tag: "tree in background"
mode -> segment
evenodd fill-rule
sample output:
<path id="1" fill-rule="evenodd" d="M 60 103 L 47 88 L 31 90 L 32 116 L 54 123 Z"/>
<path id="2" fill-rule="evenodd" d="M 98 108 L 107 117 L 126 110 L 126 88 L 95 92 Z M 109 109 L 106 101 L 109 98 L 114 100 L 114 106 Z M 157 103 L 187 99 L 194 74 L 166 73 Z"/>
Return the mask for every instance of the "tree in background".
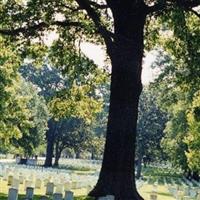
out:
<path id="1" fill-rule="evenodd" d="M 165 156 L 162 149 L 160 145 L 162 139 L 164 135 L 163 131 L 165 127 L 165 125 L 167 118 L 166 113 L 162 112 L 158 106 L 157 102 L 156 101 L 156 91 L 150 86 L 146 87 L 145 87 L 140 97 L 139 110 L 138 122 L 137 127 L 137 143 L 136 156 L 137 170 L 136 177 L 140 179 L 142 166 L 142 162 L 143 160 L 144 164 L 147 162 L 152 162 L 164 160 Z"/>
<path id="2" fill-rule="evenodd" d="M 200 154 L 199 156 L 200 149 L 200 118 L 200 95 L 199 91 L 196 93 L 195 94 L 190 109 L 187 114 L 188 130 L 187 136 L 183 139 L 185 139 L 185 142 L 188 146 L 188 150 L 189 151 L 185 152 L 187 158 L 187 162 L 189 166 L 193 173 L 192 175 L 193 177 L 194 178 L 199 181 L 200 167 Z"/>
<path id="3" fill-rule="evenodd" d="M 72 141 L 66 141 L 70 138 L 72 138 L 74 131 L 70 130 L 68 131 L 68 127 L 70 129 L 70 124 L 74 119 L 74 118 L 84 119 L 84 123 L 90 123 L 95 117 L 98 112 L 100 112 L 102 102 L 100 92 L 101 85 L 106 77 L 106 75 L 99 69 L 94 69 L 91 71 L 83 72 L 85 73 L 86 78 L 82 73 L 78 78 L 73 77 L 76 75 L 70 76 L 62 75 L 61 71 L 57 69 L 47 66 L 46 65 L 39 69 L 36 69 L 30 65 L 26 66 L 23 66 L 20 70 L 25 79 L 30 81 L 34 84 L 38 86 L 40 90 L 39 94 L 44 96 L 48 104 L 48 109 L 51 114 L 51 118 L 48 123 L 48 129 L 46 133 L 47 146 L 45 166 L 52 166 L 52 161 L 54 149 L 54 145 L 56 145 L 55 148 L 56 156 L 55 165 L 58 165 L 58 160 L 64 148 L 66 148 L 70 142 L 71 147 L 75 145 L 80 148 L 81 141 L 77 142 L 75 138 L 73 141 L 75 142 L 72 146 Z M 76 71 L 71 71 L 71 74 L 76 74 Z M 88 60 L 88 65 L 92 64 Z M 76 119 L 78 123 L 80 120 Z M 86 65 L 87 60 L 85 60 Z M 76 136 L 74 133 L 74 138 Z M 84 65 L 84 61 L 82 64 Z"/>
<path id="4" fill-rule="evenodd" d="M 155 64 L 155 65 L 159 66 L 163 66 L 158 77 L 155 84 L 153 84 L 157 86 L 159 106 L 168 114 L 168 121 L 166 124 L 165 135 L 162 141 L 162 145 L 168 155 L 173 166 L 180 167 L 184 172 L 187 177 L 192 177 L 198 180 L 199 173 L 197 168 L 191 165 L 190 161 L 190 157 L 192 153 L 191 147 L 193 142 L 188 138 L 193 138 L 193 133 L 195 136 L 195 130 L 198 130 L 195 128 L 194 107 L 195 103 L 194 101 L 198 96 L 199 87 L 196 87 L 193 82 L 194 81 L 189 82 L 185 77 L 181 77 L 187 66 L 189 71 L 188 65 L 176 67 L 177 61 L 172 59 L 173 57 L 165 53 L 165 56 L 160 56 Z M 168 50 L 175 51 L 175 46 L 167 46 Z M 194 157 L 196 163 L 200 162 L 199 161 L 198 156 Z M 197 149 L 198 152 L 198 147 L 196 145 Z M 190 58 L 193 59 L 193 57 Z M 198 81 L 198 79 L 195 80 Z M 197 108 L 198 111 L 198 105 Z"/>
<path id="5" fill-rule="evenodd" d="M 44 98 L 38 95 L 38 88 L 37 88 L 33 85 L 31 83 L 27 82 L 22 79 L 22 80 L 19 85 L 19 87 L 16 93 L 16 97 L 20 99 L 24 98 L 27 99 L 27 108 L 30 115 L 30 119 L 32 120 L 32 126 L 28 129 L 21 129 L 22 136 L 19 138 L 12 138 L 12 142 L 13 146 L 17 148 L 18 153 L 22 154 L 28 157 L 35 155 L 37 147 L 42 144 L 44 143 L 45 134 L 47 130 L 47 123 L 49 116 L 49 114 L 47 106 L 45 101 Z M 20 151 L 21 148 L 21 153 Z M 16 150 L 15 153 L 16 155 Z"/>
<path id="6" fill-rule="evenodd" d="M 13 42 L 12 46 L 8 41 L 1 37 L 0 38 L 0 46 L 1 50 L 0 55 L 0 109 L 0 142 L 5 148 L 9 145 L 12 138 L 18 138 L 22 137 L 22 131 L 28 131 L 32 124 L 33 120 L 31 118 L 27 104 L 29 100 L 25 97 L 21 96 L 18 92 L 20 88 L 21 77 L 19 76 L 18 71 L 19 65 L 20 67 L 21 60 L 17 53 L 17 48 Z"/>
<path id="7" fill-rule="evenodd" d="M 47 103 L 55 96 L 57 91 L 64 88 L 67 84 L 66 82 L 62 76 L 60 71 L 54 68 L 48 67 L 50 66 L 45 65 L 37 69 L 33 66 L 30 63 L 29 65 L 25 65 L 20 68 L 20 72 L 24 78 L 25 80 L 30 81 L 30 82 L 38 87 L 40 91 L 39 90 L 39 95 L 43 96 L 46 102 Z M 55 136 L 57 131 L 57 127 L 58 125 L 54 118 L 53 118 L 51 114 L 50 117 L 48 121 L 48 129 L 46 132 L 46 143 L 47 141 L 46 155 L 45 166 L 52 166 L 52 162 L 54 147 Z"/>

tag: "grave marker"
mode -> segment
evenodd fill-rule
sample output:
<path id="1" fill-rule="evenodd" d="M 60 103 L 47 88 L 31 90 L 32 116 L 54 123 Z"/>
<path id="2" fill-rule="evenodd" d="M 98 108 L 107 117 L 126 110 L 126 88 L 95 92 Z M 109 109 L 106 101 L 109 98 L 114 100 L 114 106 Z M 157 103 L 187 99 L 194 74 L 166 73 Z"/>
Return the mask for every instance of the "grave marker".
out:
<path id="1" fill-rule="evenodd" d="M 73 200 L 73 192 L 69 191 L 65 191 L 65 195 L 64 200 Z"/>
<path id="2" fill-rule="evenodd" d="M 31 187 L 27 187 L 26 190 L 26 200 L 32 200 L 33 198 L 34 192 L 34 188 Z"/>
<path id="3" fill-rule="evenodd" d="M 36 179 L 35 186 L 36 189 L 40 189 L 42 184 L 42 181 L 40 179 Z"/>
<path id="4" fill-rule="evenodd" d="M 107 200 L 114 200 L 115 199 L 114 195 L 107 195 L 106 198 L 107 196 Z"/>
<path id="5" fill-rule="evenodd" d="M 157 200 L 157 194 L 150 194 L 150 200 Z"/>
<path id="6" fill-rule="evenodd" d="M 8 185 L 11 186 L 13 181 L 13 177 L 14 176 L 10 175 L 8 177 Z"/>
<path id="7" fill-rule="evenodd" d="M 49 183 L 51 182 L 47 183 L 46 190 L 46 195 L 52 195 L 54 191 L 54 183 Z"/>
<path id="8" fill-rule="evenodd" d="M 18 189 L 19 187 L 20 181 L 19 180 L 14 178 L 12 182 L 12 188 Z"/>
<path id="9" fill-rule="evenodd" d="M 10 188 L 9 191 L 8 196 L 8 200 L 17 200 L 18 198 L 18 190 L 13 188 Z"/>
<path id="10" fill-rule="evenodd" d="M 54 193 L 53 196 L 53 200 L 62 200 L 62 193 Z"/>

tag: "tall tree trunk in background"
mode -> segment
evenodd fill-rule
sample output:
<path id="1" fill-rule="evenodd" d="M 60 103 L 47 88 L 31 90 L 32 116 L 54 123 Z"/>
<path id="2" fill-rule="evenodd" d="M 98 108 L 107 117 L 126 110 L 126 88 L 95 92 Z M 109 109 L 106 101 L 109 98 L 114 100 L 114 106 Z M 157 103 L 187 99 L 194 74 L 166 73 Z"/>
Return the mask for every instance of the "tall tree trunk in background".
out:
<path id="1" fill-rule="evenodd" d="M 80 159 L 81 157 L 81 152 L 77 150 L 75 153 L 75 155 L 76 159 Z"/>
<path id="2" fill-rule="evenodd" d="M 57 167 L 59 166 L 59 160 L 61 156 L 62 150 L 63 150 L 62 147 L 59 146 L 59 142 L 56 142 L 55 151 L 55 157 L 54 166 Z"/>
<path id="3" fill-rule="evenodd" d="M 91 160 L 94 160 L 95 158 L 95 154 L 93 149 L 91 152 Z"/>
<path id="4" fill-rule="evenodd" d="M 46 157 L 44 165 L 44 167 L 52 167 L 52 163 L 54 148 L 56 129 L 56 124 L 53 119 L 50 119 L 48 122 L 48 129 L 46 133 L 47 148 L 46 149 Z"/>
<path id="5" fill-rule="evenodd" d="M 143 32 L 146 15 L 142 4 L 137 7 L 133 10 L 132 8 L 126 7 L 113 11 L 115 26 L 115 38 L 113 46 L 109 48 L 111 49 L 109 54 L 112 64 L 111 91 L 109 113 L 106 140 L 103 161 L 99 179 L 94 189 L 88 195 L 95 197 L 104 196 L 110 194 L 114 195 L 116 200 L 139 200 L 143 199 L 137 192 L 135 181 L 135 173 L 134 175 L 135 168 L 134 164 L 135 156 L 136 128 L 138 113 L 138 107 L 139 97 L 142 90 L 141 76 L 143 52 Z M 122 3 L 122 6 L 129 5 Z"/>
<path id="6" fill-rule="evenodd" d="M 199 172 L 193 172 L 192 177 L 194 180 L 199 181 L 200 181 L 200 177 Z"/>

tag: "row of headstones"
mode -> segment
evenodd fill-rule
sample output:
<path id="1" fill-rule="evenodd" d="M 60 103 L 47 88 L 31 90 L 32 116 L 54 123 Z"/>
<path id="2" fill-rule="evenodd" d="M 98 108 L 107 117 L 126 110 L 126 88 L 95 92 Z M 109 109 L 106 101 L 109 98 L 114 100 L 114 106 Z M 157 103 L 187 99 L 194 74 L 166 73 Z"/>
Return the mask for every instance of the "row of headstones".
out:
<path id="1" fill-rule="evenodd" d="M 42 185 L 43 182 L 45 187 L 48 183 L 49 182 L 55 182 L 53 181 L 48 180 L 50 179 L 45 179 L 45 182 L 38 178 L 37 177 L 35 181 L 31 180 L 27 180 L 22 176 L 17 177 L 19 178 L 14 177 L 11 175 L 9 175 L 8 178 L 8 185 L 13 187 L 14 188 L 18 189 L 20 184 L 23 184 L 24 182 L 25 188 L 28 187 L 33 187 L 33 183 L 35 185 L 34 187 L 38 189 L 40 189 Z M 68 189 L 72 189 L 72 188 L 76 189 L 91 186 L 89 185 L 94 185 L 94 181 L 87 181 L 87 184 L 83 182 L 79 182 L 73 181 L 74 182 L 67 181 L 60 183 L 56 183 L 54 184 L 59 191 L 63 190 L 63 188 Z"/>
<path id="2" fill-rule="evenodd" d="M 45 169 L 44 171 L 42 170 L 39 172 L 38 170 L 23 168 L 5 168 L 3 169 L 4 170 L 0 169 L 2 176 L 6 179 L 8 175 L 16 174 L 15 175 L 15 177 L 18 173 L 18 176 L 22 176 L 20 175 L 27 176 L 36 176 L 36 174 L 39 175 L 40 178 L 42 178 L 46 179 L 46 177 L 56 177 L 60 176 L 59 180 L 63 179 L 72 180 L 80 180 L 80 174 L 78 176 L 77 174 L 72 172 L 73 171 L 65 170 L 66 171 L 59 170 L 59 172 L 51 169 Z M 97 174 L 93 173 L 95 174 L 82 174 L 81 176 L 88 176 L 92 179 L 97 179 Z M 23 169 L 25 170 L 22 170 Z M 88 180 L 88 177 L 87 178 Z"/>
<path id="3" fill-rule="evenodd" d="M 7 167 L 0 166 L 0 171 L 1 175 L 11 174 L 15 174 L 19 172 L 20 172 L 20 175 L 23 171 L 23 174 L 39 174 L 43 175 L 43 174 L 48 175 L 52 175 L 52 176 L 61 174 L 60 175 L 62 176 L 64 174 L 70 176 L 68 175 L 72 175 L 72 171 L 71 174 L 69 170 L 64 170 L 60 169 L 62 170 L 55 169 L 57 170 L 50 168 L 45 168 L 45 171 L 43 167 L 35 168 L 31 167 L 33 166 L 27 167 L 19 166 L 15 167 L 17 166 L 12 167 L 6 166 Z"/>
<path id="4" fill-rule="evenodd" d="M 10 188 L 9 191 L 8 196 L 8 200 L 17 200 L 18 198 L 18 190 L 14 188 Z M 34 188 L 28 187 L 26 190 L 26 195 L 25 199 L 28 200 L 33 200 L 34 194 Z M 73 200 L 74 198 L 73 192 L 69 191 L 65 191 L 65 193 L 64 200 Z M 52 197 L 53 197 L 53 200 L 63 200 L 63 196 L 62 193 L 54 193 Z M 98 200 L 113 200 L 116 198 L 112 195 L 106 195 L 108 196 L 100 197 L 99 196 Z M 43 196 L 42 195 L 41 200 L 47 200 L 48 198 L 47 196 Z"/>
<path id="5" fill-rule="evenodd" d="M 171 194 L 175 197 L 177 198 L 175 199 L 186 199 L 190 200 L 192 198 L 196 198 L 200 200 L 200 188 L 196 187 L 189 186 L 185 185 L 181 186 L 175 185 L 168 185 L 168 188 Z"/>
<path id="6" fill-rule="evenodd" d="M 57 193 L 63 193 L 64 190 L 68 190 L 73 188 L 76 189 L 85 188 L 89 190 L 93 185 L 82 185 L 84 186 L 77 188 L 79 187 L 73 187 L 73 185 L 69 186 L 71 185 L 65 184 L 67 185 L 59 184 L 55 184 L 52 182 L 48 182 L 43 186 L 46 186 L 46 194 L 50 194 L 52 195 L 54 191 Z M 11 176 L 8 182 L 8 186 L 9 184 L 12 188 L 19 189 L 19 184 L 24 182 L 19 182 L 21 181 L 12 177 L 11 179 Z M 42 187 L 42 181 L 40 179 L 36 179 L 35 186 L 33 186 L 37 189 L 41 189 Z M 33 187 L 32 185 L 32 181 L 30 180 L 25 180 L 24 188 L 26 189 L 28 186 L 29 188 Z"/>
<path id="7" fill-rule="evenodd" d="M 178 200 L 190 200 L 194 198 L 198 200 L 200 200 L 200 188 L 183 187 L 181 187 L 177 185 L 168 185 L 170 184 L 167 185 L 170 193 Z M 150 200 L 157 200 L 158 196 L 157 198 L 157 184 L 154 184 L 153 187 L 152 193 L 150 195 Z"/>
<path id="8" fill-rule="evenodd" d="M 10 188 L 8 194 L 8 200 L 17 200 L 18 198 L 18 189 L 12 188 Z M 34 196 L 34 188 L 30 187 L 27 187 L 26 190 L 26 195 L 25 199 L 28 200 L 32 200 Z M 65 191 L 65 193 L 64 200 L 73 200 L 73 192 L 69 191 Z M 63 198 L 63 194 L 61 193 L 53 193 L 53 200 L 62 200 Z M 42 196 L 41 199 L 42 200 L 48 199 L 48 197 L 46 196 Z M 45 195 L 49 195 L 51 194 L 47 194 Z"/>

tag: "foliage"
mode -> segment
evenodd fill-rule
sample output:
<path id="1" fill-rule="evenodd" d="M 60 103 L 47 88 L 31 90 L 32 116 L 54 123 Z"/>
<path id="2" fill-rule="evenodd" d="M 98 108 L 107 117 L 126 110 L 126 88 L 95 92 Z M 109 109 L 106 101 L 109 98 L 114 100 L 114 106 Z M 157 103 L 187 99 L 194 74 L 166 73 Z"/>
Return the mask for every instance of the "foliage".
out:
<path id="1" fill-rule="evenodd" d="M 200 173 L 200 154 L 199 156 L 200 148 L 200 115 L 199 111 L 200 107 L 200 93 L 198 92 L 196 93 L 195 93 L 191 108 L 188 111 L 187 118 L 188 126 L 188 132 L 186 137 L 185 138 L 185 142 L 188 146 L 188 150 L 186 153 L 187 159 L 190 169 L 192 169 L 192 170 Z"/>
<path id="2" fill-rule="evenodd" d="M 11 45 L 8 40 L 3 39 L 5 38 L 0 37 L 0 46 L 1 50 L 0 57 L 0 82 L 1 80 L 0 87 L 0 138 L 6 146 L 8 144 L 10 139 L 14 137 L 19 139 L 22 135 L 21 131 L 22 129 L 27 130 L 33 125 L 30 119 L 30 115 L 28 111 L 27 103 L 29 100 L 28 98 L 20 96 L 18 92 L 20 89 L 20 84 L 21 80 L 19 75 L 17 71 L 19 67 L 21 62 L 18 56 L 15 44 Z"/>
<path id="3" fill-rule="evenodd" d="M 33 155 L 35 152 L 36 148 L 44 142 L 44 136 L 47 129 L 47 122 L 49 117 L 49 113 L 44 98 L 39 96 L 38 93 L 37 88 L 33 85 L 24 81 L 22 81 L 20 85 L 20 90 L 18 90 L 18 94 L 21 98 L 25 98 L 28 99 L 27 105 L 28 111 L 30 115 L 30 119 L 32 119 L 32 126 L 27 130 L 21 129 L 22 134 L 21 138 L 15 139 L 14 137 L 12 140 L 13 145 L 18 149 L 21 149 L 23 154 L 29 156 Z"/>
<path id="4" fill-rule="evenodd" d="M 192 152 L 191 148 L 193 135 L 195 132 L 195 127 L 198 123 L 194 119 L 195 114 L 194 114 L 196 98 L 198 97 L 198 88 L 193 87 L 191 86 L 195 86 L 191 83 L 186 85 L 184 79 L 180 86 L 180 78 L 177 83 L 177 77 L 174 73 L 175 68 L 174 66 L 175 64 L 172 59 L 168 58 L 170 57 L 166 55 L 163 57 L 159 57 L 157 61 L 154 65 L 161 66 L 162 63 L 160 74 L 154 85 L 157 89 L 158 93 L 158 98 L 159 106 L 169 115 L 165 130 L 165 135 L 162 141 L 162 145 L 169 157 L 174 166 L 181 167 L 186 173 L 189 170 L 194 171 L 198 171 L 199 162 L 198 153 L 194 157 L 194 153 L 198 152 L 198 145 L 196 145 Z M 191 153 L 193 155 L 194 161 L 191 160 Z M 199 138 L 195 138 L 195 140 L 198 144 Z M 198 111 L 198 105 L 197 108 Z"/>
<path id="5" fill-rule="evenodd" d="M 151 86 L 144 88 L 142 93 L 140 97 L 139 112 L 137 128 L 137 156 L 142 155 L 142 157 L 145 157 L 145 161 L 152 161 L 161 160 L 165 157 L 161 147 L 160 146 L 161 139 L 162 139 L 164 135 L 163 131 L 165 127 L 166 119 L 167 121 L 166 113 L 162 112 L 159 108 L 156 102 L 157 93 L 150 87 Z"/>

